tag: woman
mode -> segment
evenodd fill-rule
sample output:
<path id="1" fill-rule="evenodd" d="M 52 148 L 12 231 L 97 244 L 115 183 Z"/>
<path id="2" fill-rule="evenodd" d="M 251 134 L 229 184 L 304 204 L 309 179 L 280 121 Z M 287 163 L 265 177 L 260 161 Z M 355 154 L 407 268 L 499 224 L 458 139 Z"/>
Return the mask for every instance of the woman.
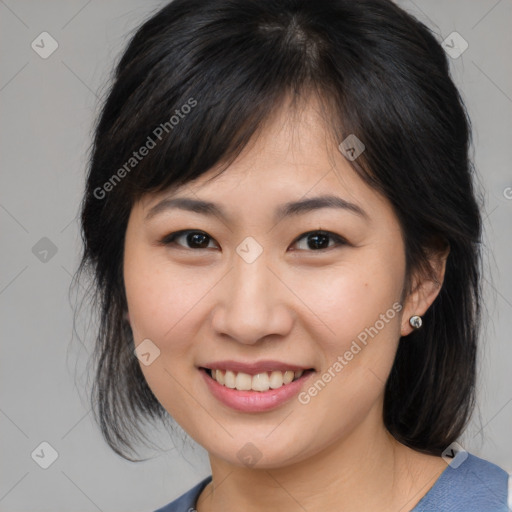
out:
<path id="1" fill-rule="evenodd" d="M 139 28 L 117 66 L 114 81 L 97 126 L 82 211 L 84 250 L 81 268 L 93 274 L 101 320 L 96 346 L 97 372 L 92 395 L 96 418 L 109 445 L 126 459 L 133 438 L 144 436 L 139 419 L 173 419 L 209 453 L 212 475 L 158 512 L 240 510 L 506 511 L 507 473 L 501 468 L 466 452 L 457 441 L 467 424 L 474 404 L 476 353 L 481 303 L 481 216 L 473 188 L 473 171 L 468 159 L 469 123 L 461 98 L 451 79 L 444 51 L 425 26 L 387 0 L 173 0 Z"/>

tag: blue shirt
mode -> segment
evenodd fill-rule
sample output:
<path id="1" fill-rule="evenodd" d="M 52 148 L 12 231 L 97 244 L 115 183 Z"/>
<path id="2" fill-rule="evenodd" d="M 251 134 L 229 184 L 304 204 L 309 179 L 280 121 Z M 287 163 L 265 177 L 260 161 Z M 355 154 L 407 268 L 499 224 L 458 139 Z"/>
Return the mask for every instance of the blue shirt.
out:
<path id="1" fill-rule="evenodd" d="M 507 504 L 508 475 L 503 469 L 492 463 L 468 453 L 468 458 L 456 469 L 448 465 L 433 486 L 417 504 L 411 512 L 509 512 Z M 201 492 L 212 479 L 210 475 L 180 497 L 167 505 L 154 512 L 194 512 L 197 500 Z"/>

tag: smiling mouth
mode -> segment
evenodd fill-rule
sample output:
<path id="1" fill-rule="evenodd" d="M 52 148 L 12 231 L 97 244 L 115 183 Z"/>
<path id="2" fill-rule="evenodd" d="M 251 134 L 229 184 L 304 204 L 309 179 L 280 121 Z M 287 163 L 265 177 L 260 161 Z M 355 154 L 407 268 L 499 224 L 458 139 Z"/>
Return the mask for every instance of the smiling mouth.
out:
<path id="1" fill-rule="evenodd" d="M 282 371 L 277 370 L 264 372 L 252 375 L 242 372 L 235 372 L 228 370 L 201 368 L 204 371 L 214 380 L 219 384 L 225 387 L 242 391 L 253 391 L 264 392 L 273 389 L 278 389 L 289 384 L 314 371 L 313 369 L 290 371 L 292 370 Z"/>

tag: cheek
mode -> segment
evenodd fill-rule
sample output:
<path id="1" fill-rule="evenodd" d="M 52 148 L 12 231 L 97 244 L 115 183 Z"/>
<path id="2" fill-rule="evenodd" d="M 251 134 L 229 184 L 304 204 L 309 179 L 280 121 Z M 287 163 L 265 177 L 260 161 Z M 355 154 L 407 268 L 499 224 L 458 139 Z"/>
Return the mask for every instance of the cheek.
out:
<path id="1" fill-rule="evenodd" d="M 400 336 L 401 306 L 399 301 L 403 282 L 403 255 L 392 244 L 388 244 L 385 252 L 382 245 L 367 248 L 367 250 L 358 252 L 358 257 L 333 268 L 324 274 L 318 272 L 302 279 L 302 288 L 297 293 L 302 297 L 307 297 L 307 304 L 319 321 L 310 324 L 314 330 L 309 333 L 321 349 L 323 371 L 337 376 L 331 379 L 340 385 L 329 386 L 329 401 L 339 402 L 340 406 L 357 410 L 365 404 L 372 403 L 382 391 L 392 366 Z"/>
<path id="2" fill-rule="evenodd" d="M 192 322 L 194 307 L 205 294 L 204 288 L 208 285 L 197 272 L 194 278 L 177 268 L 171 269 L 167 262 L 157 261 L 141 251 L 127 254 L 124 271 L 125 286 L 132 330 L 136 346 L 146 339 L 150 340 L 159 348 L 160 354 L 148 367 L 140 361 L 140 368 L 149 387 L 158 400 L 177 422 L 182 425 L 188 424 L 192 403 L 184 385 L 196 377 L 196 370 L 191 363 L 192 339 L 196 338 L 196 330 Z"/>
<path id="3" fill-rule="evenodd" d="M 385 315 L 391 309 L 386 319 L 392 319 L 385 324 L 397 323 L 396 309 L 392 308 L 393 304 L 399 300 L 401 289 L 401 275 L 392 268 L 379 261 L 369 259 L 364 263 L 346 265 L 342 268 L 334 268 L 325 274 L 317 273 L 311 275 L 311 279 L 303 278 L 298 292 L 305 300 L 311 311 L 323 324 L 328 335 L 324 338 L 335 345 L 340 342 L 352 339 L 379 320 L 381 314 Z"/>
<path id="4" fill-rule="evenodd" d="M 322 353 L 323 361 L 318 377 L 301 397 L 301 402 L 309 412 L 308 418 L 321 418 L 328 439 L 344 435 L 361 422 L 381 397 L 395 357 L 400 329 L 400 309 L 401 274 L 392 269 L 393 265 L 380 258 L 367 257 L 323 276 L 317 275 L 316 279 L 304 280 L 302 293 L 310 302 L 312 311 L 322 322 L 314 322 L 314 332 L 309 333 Z M 331 411 L 340 411 L 341 416 L 334 415 Z"/>
<path id="5" fill-rule="evenodd" d="M 125 263 L 124 272 L 125 286 L 132 327 L 137 334 L 136 340 L 141 337 L 149 338 L 161 343 L 167 338 L 166 333 L 170 335 L 174 327 L 186 314 L 191 308 L 201 288 L 199 279 L 189 281 L 184 273 L 152 258 L 141 251 L 132 255 L 128 254 Z"/>
<path id="6" fill-rule="evenodd" d="M 184 378 L 195 377 L 193 364 L 195 345 L 191 340 L 198 340 L 200 331 L 208 313 L 210 292 L 218 284 L 219 276 L 207 268 L 198 266 L 186 269 L 177 265 L 172 265 L 163 257 L 156 258 L 142 252 L 125 263 L 125 285 L 132 330 L 136 346 L 144 339 L 149 339 L 156 344 L 160 351 L 158 368 L 151 366 L 142 368 L 151 387 L 160 379 L 169 380 L 169 376 L 162 373 L 166 369 L 182 381 Z M 165 386 L 169 390 L 169 382 Z"/>

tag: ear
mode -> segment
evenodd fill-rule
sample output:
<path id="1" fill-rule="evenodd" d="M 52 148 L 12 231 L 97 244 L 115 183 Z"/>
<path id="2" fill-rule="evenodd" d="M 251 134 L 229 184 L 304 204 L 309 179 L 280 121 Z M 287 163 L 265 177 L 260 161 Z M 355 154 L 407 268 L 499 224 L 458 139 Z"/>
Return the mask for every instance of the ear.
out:
<path id="1" fill-rule="evenodd" d="M 130 318 L 129 313 L 127 310 L 124 314 L 124 317 L 126 321 L 127 321 L 130 326 L 131 326 Z"/>
<path id="2" fill-rule="evenodd" d="M 405 300 L 402 315 L 401 336 L 406 336 L 411 333 L 414 329 L 409 323 L 410 317 L 414 315 L 423 316 L 434 301 L 441 289 L 444 279 L 447 259 L 450 251 L 450 247 L 448 243 L 442 244 L 438 243 L 436 247 L 430 250 L 429 262 L 432 269 L 432 274 L 428 276 L 424 275 L 420 275 L 419 271 L 412 277 L 413 283 L 412 291 Z"/>

